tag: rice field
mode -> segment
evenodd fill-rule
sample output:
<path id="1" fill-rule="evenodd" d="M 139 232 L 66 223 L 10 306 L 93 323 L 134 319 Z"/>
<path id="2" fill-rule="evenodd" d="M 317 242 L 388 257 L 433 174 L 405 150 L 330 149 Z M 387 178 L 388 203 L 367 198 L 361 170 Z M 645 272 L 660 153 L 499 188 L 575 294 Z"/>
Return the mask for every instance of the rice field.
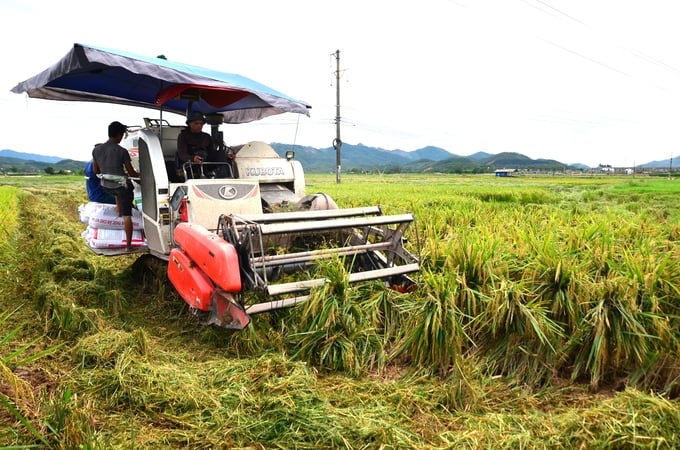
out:
<path id="1" fill-rule="evenodd" d="M 342 264 L 333 260 L 317 269 L 330 283 L 314 291 L 309 301 L 292 309 L 255 316 L 250 326 L 238 333 L 201 325 L 170 287 L 144 270 L 143 259 L 95 257 L 82 243 L 77 207 L 86 200 L 82 179 L 0 182 L 0 269 L 4 280 L 0 295 L 0 445 L 21 448 L 417 448 L 530 448 L 676 448 L 680 442 L 680 197 L 680 181 L 648 177 L 515 177 L 428 175 L 343 175 L 343 184 L 336 184 L 334 175 L 307 175 L 307 193 L 326 192 L 342 207 L 381 205 L 386 212 L 413 211 L 417 220 L 408 233 L 408 246 L 421 255 L 418 291 L 401 295 L 376 282 L 348 286 Z"/>
<path id="2" fill-rule="evenodd" d="M 16 228 L 17 222 L 17 217 L 16 213 L 17 207 L 17 191 L 16 187 L 10 186 L 0 186 L 0 231 L 0 245 L 4 245 Z"/>

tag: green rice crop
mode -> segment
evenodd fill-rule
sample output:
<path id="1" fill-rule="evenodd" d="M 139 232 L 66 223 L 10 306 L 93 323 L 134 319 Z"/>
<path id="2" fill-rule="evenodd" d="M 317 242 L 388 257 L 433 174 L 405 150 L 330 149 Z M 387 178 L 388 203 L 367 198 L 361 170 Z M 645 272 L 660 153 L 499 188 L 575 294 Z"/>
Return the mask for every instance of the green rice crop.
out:
<path id="1" fill-rule="evenodd" d="M 0 186 L 0 245 L 4 245 L 13 232 L 17 224 L 17 215 L 18 191 L 16 187 L 8 186 Z"/>
<path id="2" fill-rule="evenodd" d="M 27 356 L 46 355 L 3 370 L 3 378 L 24 389 L 26 401 L 11 398 L 0 407 L 0 446 L 76 448 L 675 448 L 680 434 L 680 233 L 678 188 L 672 180 L 637 177 L 511 177 L 401 174 L 372 176 L 346 175 L 340 185 L 329 175 L 308 175 L 308 192 L 328 192 L 341 207 L 381 205 L 387 213 L 409 210 L 417 217 L 407 234 L 407 247 L 420 253 L 422 270 L 414 276 L 420 287 L 411 294 L 395 293 L 377 282 L 349 286 L 343 264 L 331 259 L 310 276 L 327 278 L 331 282 L 313 291 L 309 301 L 290 309 L 255 316 L 247 329 L 235 332 L 203 326 L 169 286 L 144 276 L 145 259 L 96 257 L 82 244 L 76 206 L 86 200 L 82 181 L 0 186 L 2 205 L 13 204 L 0 263 L 5 282 L 0 288 L 0 317 L 10 316 L 27 327 L 0 320 L 0 336 L 11 336 L 0 349 L 2 359 L 25 347 Z M 41 353 L 55 344 L 61 346 L 51 354 Z M 6 392 L 8 384 L 0 380 L 0 393 Z"/>

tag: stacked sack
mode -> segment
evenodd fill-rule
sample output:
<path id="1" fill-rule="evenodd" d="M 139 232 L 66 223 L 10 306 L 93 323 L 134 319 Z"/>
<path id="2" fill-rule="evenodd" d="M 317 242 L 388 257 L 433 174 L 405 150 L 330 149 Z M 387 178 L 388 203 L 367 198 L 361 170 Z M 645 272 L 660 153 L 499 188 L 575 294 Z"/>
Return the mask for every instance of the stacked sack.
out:
<path id="1" fill-rule="evenodd" d="M 116 205 L 93 202 L 79 205 L 80 221 L 88 226 L 81 236 L 86 240 L 89 247 L 94 248 L 122 248 L 126 247 L 126 235 L 125 235 L 123 218 L 117 215 Z M 133 234 L 131 243 L 133 247 L 139 247 L 147 245 L 143 232 L 143 222 L 141 214 L 137 209 L 133 208 L 132 213 Z"/>

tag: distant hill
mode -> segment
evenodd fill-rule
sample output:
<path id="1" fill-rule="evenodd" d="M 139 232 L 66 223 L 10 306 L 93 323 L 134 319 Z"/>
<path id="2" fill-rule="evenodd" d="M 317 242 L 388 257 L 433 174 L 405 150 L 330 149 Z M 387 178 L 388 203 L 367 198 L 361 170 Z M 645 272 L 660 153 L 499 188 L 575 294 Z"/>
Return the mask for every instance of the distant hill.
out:
<path id="1" fill-rule="evenodd" d="M 586 170 L 590 169 L 590 167 L 584 164 L 576 163 L 578 164 L 573 164 L 569 167 L 572 167 L 577 170 Z"/>
<path id="2" fill-rule="evenodd" d="M 474 160 L 469 157 L 457 156 L 453 156 L 444 160 L 438 161 L 422 160 L 409 165 L 407 170 L 415 172 L 435 172 L 446 173 L 469 172 L 469 173 L 482 172 L 487 171 L 479 162 Z"/>
<path id="3" fill-rule="evenodd" d="M 0 173 L 7 172 L 43 172 L 48 168 L 52 168 L 54 172 L 69 171 L 76 173 L 84 171 L 85 162 L 55 157 L 17 152 L 9 150 L 2 150 L 0 153 Z M 16 156 L 3 156 L 7 154 L 11 154 Z M 36 155 L 41 160 L 35 160 Z"/>
<path id="4" fill-rule="evenodd" d="M 468 158 L 475 160 L 484 159 L 486 159 L 494 155 L 484 152 L 480 152 L 482 151 L 478 152 L 468 156 Z"/>
<path id="5" fill-rule="evenodd" d="M 495 155 L 491 155 L 485 158 L 478 159 L 477 162 L 481 165 L 486 165 L 491 168 L 496 168 L 534 169 L 557 170 L 564 169 L 567 165 L 554 160 L 538 159 L 534 160 L 522 154 L 510 152 L 506 152 Z"/>
<path id="6" fill-rule="evenodd" d="M 659 168 L 663 169 L 664 168 L 670 168 L 672 163 L 670 159 L 666 159 L 664 160 L 652 161 L 638 166 L 636 167 L 643 168 L 651 168 L 649 169 L 655 168 L 659 169 Z M 672 165 L 680 167 L 680 161 L 677 161 Z"/>
<path id="7" fill-rule="evenodd" d="M 401 150 L 395 150 L 391 151 L 393 155 L 399 155 L 408 160 L 413 161 L 424 160 L 441 161 L 456 155 L 437 147 L 429 146 L 417 150 L 408 152 Z"/>
<path id="8" fill-rule="evenodd" d="M 52 156 L 48 156 L 29 153 L 23 153 L 7 149 L 2 149 L 4 150 L 0 150 L 0 157 L 15 158 L 17 159 L 30 160 L 38 162 L 52 163 L 56 163 L 62 160 L 63 158 Z"/>

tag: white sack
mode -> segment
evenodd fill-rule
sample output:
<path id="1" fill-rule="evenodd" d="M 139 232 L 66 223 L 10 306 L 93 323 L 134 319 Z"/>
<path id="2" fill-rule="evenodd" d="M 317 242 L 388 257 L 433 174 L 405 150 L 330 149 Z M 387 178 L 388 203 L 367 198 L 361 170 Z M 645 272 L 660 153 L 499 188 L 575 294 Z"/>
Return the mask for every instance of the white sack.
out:
<path id="1" fill-rule="evenodd" d="M 124 230 L 97 228 L 89 227 L 82 233 L 82 237 L 85 238 L 91 248 L 118 248 L 126 246 L 126 236 Z M 132 235 L 131 246 L 136 247 L 146 245 L 146 242 L 142 230 L 134 230 Z"/>
<path id="2" fill-rule="evenodd" d="M 116 229 L 120 230 L 124 229 L 124 223 L 123 218 L 118 216 L 115 205 L 94 202 L 90 202 L 79 206 L 80 220 L 83 223 L 88 225 L 93 228 L 97 228 Z M 137 209 L 132 208 L 132 218 L 133 230 L 139 230 L 143 229 L 143 222 L 141 214 Z"/>

